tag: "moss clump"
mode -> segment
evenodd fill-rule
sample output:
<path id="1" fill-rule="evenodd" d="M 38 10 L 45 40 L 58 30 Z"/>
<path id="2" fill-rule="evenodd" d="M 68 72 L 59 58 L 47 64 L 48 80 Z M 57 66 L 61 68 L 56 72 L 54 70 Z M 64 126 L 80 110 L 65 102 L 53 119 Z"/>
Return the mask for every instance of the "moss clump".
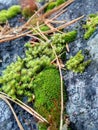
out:
<path id="1" fill-rule="evenodd" d="M 48 31 L 50 28 L 48 26 L 44 25 L 40 27 L 40 30 L 43 31 Z"/>
<path id="2" fill-rule="evenodd" d="M 84 39 L 86 39 L 86 40 L 90 38 L 91 35 L 95 32 L 96 28 L 94 27 L 89 27 L 88 31 L 84 34 Z"/>
<path id="3" fill-rule="evenodd" d="M 40 43 L 36 43 L 36 44 L 33 48 L 32 45 L 29 43 L 25 44 L 26 50 L 25 55 L 25 57 L 26 58 L 22 59 L 19 57 L 18 57 L 16 62 L 15 63 L 11 63 L 4 71 L 2 77 L 0 77 L 0 83 L 2 86 L 2 91 L 6 93 L 14 99 L 17 98 L 22 99 L 25 95 L 27 97 L 29 102 L 30 102 L 34 99 L 32 98 L 33 90 L 33 79 L 45 68 L 49 66 L 50 66 L 50 62 L 55 58 L 53 51 L 49 42 L 44 42 Z M 74 34 L 71 32 L 70 31 L 67 36 L 67 34 L 57 34 L 53 36 L 50 40 L 54 47 L 57 54 L 58 56 L 64 49 L 66 40 L 68 43 L 68 37 L 70 42 L 71 40 L 72 42 L 73 36 L 69 35 L 70 34 Z M 70 38 L 72 37 L 72 39 Z"/>
<path id="4" fill-rule="evenodd" d="M 62 35 L 58 33 L 53 36 L 53 41 L 54 45 L 56 43 L 66 44 L 64 43 L 69 43 L 75 40 L 75 39 L 77 35 L 77 31 L 73 30 L 75 31 L 72 31 L 67 33 L 63 33 Z"/>
<path id="5" fill-rule="evenodd" d="M 59 128 L 60 111 L 60 76 L 58 70 L 55 68 L 49 67 L 51 68 L 48 68 L 43 71 L 35 78 L 34 83 L 34 89 L 35 97 L 35 101 L 34 105 L 36 110 L 37 110 L 37 112 L 44 116 L 48 121 L 49 119 L 49 115 L 51 115 L 52 121 L 56 123 L 56 127 Z"/>
<path id="6" fill-rule="evenodd" d="M 83 73 L 85 69 L 91 62 L 91 60 L 85 61 L 84 62 L 84 57 L 81 50 L 75 55 L 75 56 L 70 58 L 66 63 L 66 67 L 68 70 L 72 70 L 74 72 L 79 73 Z"/>
<path id="7" fill-rule="evenodd" d="M 98 24 L 98 15 L 96 14 L 91 14 L 87 20 L 85 25 L 83 25 L 83 29 L 84 27 L 86 31 L 84 35 L 84 39 L 86 39 L 86 40 L 90 38 L 90 37 L 95 31 Z"/>
<path id="8" fill-rule="evenodd" d="M 64 3 L 66 0 L 54 0 L 56 1 L 49 2 L 48 6 L 45 8 L 45 12 L 49 11 L 54 8 Z"/>
<path id="9" fill-rule="evenodd" d="M 57 0 L 56 3 L 57 7 L 58 6 L 65 2 L 67 0 Z"/>
<path id="10" fill-rule="evenodd" d="M 21 7 L 19 5 L 15 5 L 11 7 L 7 10 L 4 10 L 0 11 L 0 24 L 4 23 L 9 19 L 15 16 L 19 13 L 21 13 Z"/>
<path id="11" fill-rule="evenodd" d="M 19 5 L 15 5 L 11 7 L 10 7 L 7 12 L 7 17 L 8 19 L 14 17 L 19 13 L 21 13 L 21 7 Z"/>
<path id="12" fill-rule="evenodd" d="M 45 10 L 45 12 L 49 11 L 55 7 L 56 7 L 56 4 L 58 3 L 54 2 L 50 2 Z"/>
<path id="13" fill-rule="evenodd" d="M 6 23 L 7 19 L 6 15 L 2 14 L 0 14 L 0 24 L 5 23 Z"/>
<path id="14" fill-rule="evenodd" d="M 30 10 L 30 7 L 25 7 L 22 11 L 22 15 L 26 18 L 27 18 L 31 17 L 34 13 L 34 11 Z"/>

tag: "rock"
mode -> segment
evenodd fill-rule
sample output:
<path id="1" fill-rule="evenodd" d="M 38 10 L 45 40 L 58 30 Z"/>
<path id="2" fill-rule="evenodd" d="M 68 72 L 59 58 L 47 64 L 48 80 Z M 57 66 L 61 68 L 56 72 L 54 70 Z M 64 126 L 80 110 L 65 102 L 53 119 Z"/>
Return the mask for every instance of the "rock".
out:
<path id="1" fill-rule="evenodd" d="M 18 4 L 18 0 L 0 0 L 0 10 L 7 8 L 6 9 L 11 6 L 14 5 Z"/>
<path id="2" fill-rule="evenodd" d="M 70 117 L 71 122 L 72 122 L 76 125 L 77 129 L 78 130 L 97 130 L 98 126 L 98 59 L 97 55 L 98 51 L 98 44 L 96 44 L 96 42 L 98 38 L 98 30 L 95 35 L 87 42 L 87 41 L 82 42 L 81 40 L 81 44 L 79 40 L 76 41 L 70 51 L 70 55 L 73 55 L 77 52 L 75 51 L 81 49 L 85 52 L 86 48 L 88 50 L 91 56 L 92 57 L 89 57 L 92 61 L 90 65 L 85 71 L 85 72 L 81 74 L 77 74 L 70 71 L 65 74 L 64 76 L 65 82 L 66 87 L 67 85 L 68 99 L 67 106 L 66 108 L 68 113 Z M 81 45 L 79 49 L 78 45 L 78 43 Z M 83 46 L 84 43 L 87 46 Z M 77 46 L 76 48 L 74 47 Z M 83 45 L 82 43 L 83 42 Z"/>
<path id="3" fill-rule="evenodd" d="M 70 57 L 70 56 L 74 56 L 79 50 L 83 50 L 84 56 L 85 54 L 85 59 L 91 59 L 92 61 L 90 65 L 85 71 L 85 72 L 81 74 L 77 74 L 70 71 L 67 71 L 65 74 L 63 71 L 65 85 L 68 93 L 68 100 L 67 104 L 66 109 L 70 117 L 71 123 L 72 121 L 77 129 L 78 130 L 97 130 L 98 128 L 98 30 L 96 30 L 96 31 L 91 38 L 87 41 L 83 39 L 84 29 L 83 31 L 82 25 L 85 21 L 88 14 L 93 13 L 97 13 L 98 9 L 98 1 L 96 0 L 76 0 L 75 2 L 68 7 L 67 12 L 60 16 L 60 20 L 62 19 L 66 19 L 69 21 L 78 17 L 82 15 L 85 15 L 84 19 L 81 20 L 83 21 L 80 21 L 67 28 L 67 29 L 72 30 L 73 28 L 79 31 L 78 32 L 77 40 L 69 45 L 70 53 L 67 53 L 67 59 L 71 58 Z"/>
<path id="4" fill-rule="evenodd" d="M 86 59 L 91 59 L 92 61 L 90 65 L 85 71 L 85 72 L 81 74 L 77 74 L 70 71 L 64 72 L 63 71 L 65 85 L 68 93 L 68 100 L 67 104 L 66 109 L 70 117 L 71 122 L 74 124 L 77 129 L 78 130 L 98 130 L 98 42 L 97 44 L 98 38 L 98 31 L 96 31 L 92 37 L 87 41 L 84 40 L 83 37 L 84 30 L 82 29 L 82 25 L 84 21 L 80 21 L 68 28 L 70 30 L 77 27 L 78 33 L 77 40 L 69 45 L 70 51 L 71 52 L 66 54 L 68 60 L 70 56 L 74 55 L 81 49 L 85 55 Z M 17 39 L 12 42 L 8 42 L 6 43 L 0 44 L 0 62 L 1 60 L 0 64 L 0 74 L 2 74 L 1 71 L 4 70 L 7 65 L 16 60 L 17 55 L 24 57 L 24 50 L 23 45 L 26 40 L 27 39 Z M 85 16 L 83 20 L 85 20 L 88 14 L 98 12 L 98 0 L 75 0 L 68 8 L 66 12 L 61 16 L 59 18 L 60 20 L 65 19 L 69 21 L 78 17 L 82 15 L 86 15 Z M 4 102 L 0 100 L 0 130 L 7 130 L 11 129 L 13 130 L 17 130 L 19 129 L 17 125 L 11 112 Z M 30 115 L 25 112 L 22 109 L 20 112 L 20 108 L 16 106 L 14 106 L 17 114 L 20 120 L 23 124 L 26 130 L 29 130 L 29 126 L 28 129 L 26 125 L 27 120 L 30 122 L 35 120 L 31 119 Z M 13 0 L 13 2 L 6 0 L 2 0 L 4 1 L 0 1 L 0 9 L 2 8 L 6 8 L 15 3 L 12 3 L 17 1 Z M 36 126 L 35 121 L 33 125 L 30 124 L 34 130 L 36 129 Z M 17 23 L 15 22 L 11 23 L 12 25 Z M 2 113 L 4 113 L 4 117 L 3 118 Z M 4 109 L 5 107 L 6 105 L 6 110 Z M 5 112 L 5 114 L 3 110 L 7 111 Z M 24 120 L 25 118 L 25 122 L 24 124 Z M 23 117 L 23 118 L 20 117 L 24 116 Z"/>

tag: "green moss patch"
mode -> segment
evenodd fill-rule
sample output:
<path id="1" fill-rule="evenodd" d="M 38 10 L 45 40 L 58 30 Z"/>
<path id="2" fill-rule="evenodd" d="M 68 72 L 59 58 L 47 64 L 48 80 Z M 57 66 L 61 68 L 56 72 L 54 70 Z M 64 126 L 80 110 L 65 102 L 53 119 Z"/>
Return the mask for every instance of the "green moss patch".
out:
<path id="1" fill-rule="evenodd" d="M 86 39 L 86 40 L 90 38 L 91 36 L 95 31 L 97 27 L 98 23 L 98 15 L 96 14 L 90 14 L 87 20 L 85 25 L 83 25 L 83 27 L 86 31 L 84 35 L 84 39 Z"/>
<path id="2" fill-rule="evenodd" d="M 60 112 L 60 101 L 61 97 L 60 92 L 60 76 L 58 70 L 55 68 L 49 67 L 51 68 L 48 68 L 44 70 L 35 78 L 34 83 L 34 89 L 35 97 L 35 101 L 34 105 L 36 110 L 37 110 L 37 112 L 44 116 L 48 121 L 49 119 L 49 115 L 51 115 L 52 121 L 56 123 L 56 127 L 59 128 Z"/>
<path id="3" fill-rule="evenodd" d="M 83 56 L 81 49 L 75 56 L 70 58 L 66 63 L 66 67 L 67 69 L 77 73 L 83 73 L 85 69 L 91 62 L 91 60 L 84 61 L 84 54 Z"/>
<path id="4" fill-rule="evenodd" d="M 45 12 L 47 12 L 60 5 L 64 3 L 66 0 L 54 0 L 56 1 L 49 2 L 48 6 L 45 8 Z"/>
<path id="5" fill-rule="evenodd" d="M 14 17 L 19 13 L 21 13 L 21 7 L 18 5 L 13 5 L 13 6 L 8 9 L 9 10 L 4 10 L 0 11 L 0 24 L 6 23 L 5 22 L 9 19 Z"/>

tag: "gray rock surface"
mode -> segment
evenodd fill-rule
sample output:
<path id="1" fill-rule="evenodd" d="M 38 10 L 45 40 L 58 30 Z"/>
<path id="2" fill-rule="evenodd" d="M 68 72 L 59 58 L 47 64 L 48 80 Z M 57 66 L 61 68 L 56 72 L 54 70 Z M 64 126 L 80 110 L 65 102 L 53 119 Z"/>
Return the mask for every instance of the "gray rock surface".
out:
<path id="1" fill-rule="evenodd" d="M 83 39 L 83 35 L 84 31 L 81 26 L 84 22 L 85 18 L 86 18 L 88 14 L 92 13 L 96 13 L 98 10 L 98 1 L 96 0 L 90 1 L 92 0 L 75 0 L 75 2 L 68 7 L 68 11 L 62 16 L 59 16 L 63 19 L 71 20 L 78 17 L 82 15 L 85 15 L 86 17 L 81 21 L 75 24 L 68 28 L 70 31 L 73 28 L 78 30 L 78 33 L 77 40 L 69 45 L 70 51 L 70 53 L 67 53 L 67 58 L 68 60 L 70 56 L 74 56 L 79 50 L 83 50 L 84 56 L 85 54 L 85 59 L 91 59 L 92 61 L 90 65 L 85 71 L 83 74 L 77 74 L 70 71 L 68 71 L 65 73 L 64 74 L 64 79 L 66 87 L 68 94 L 68 100 L 66 108 L 68 113 L 70 117 L 71 122 L 72 122 L 76 125 L 77 129 L 78 130 L 98 130 L 98 33 L 97 29 L 96 31 L 91 38 L 87 41 Z"/>
<path id="2" fill-rule="evenodd" d="M 0 10 L 2 10 L 2 9 L 10 7 L 11 5 L 15 5 L 18 4 L 18 0 L 0 0 Z"/>
<path id="3" fill-rule="evenodd" d="M 83 35 L 84 31 L 81 27 L 82 23 L 83 25 L 83 20 L 81 23 L 81 21 L 77 23 L 68 28 L 70 30 L 75 27 L 78 26 L 77 31 L 78 29 L 78 33 L 77 40 L 69 45 L 70 51 L 70 53 L 67 53 L 67 58 L 68 60 L 71 55 L 74 55 L 81 49 L 85 55 L 86 59 L 92 59 L 92 63 L 90 65 L 83 74 L 76 74 L 72 72 L 68 71 L 63 73 L 64 75 L 64 79 L 66 87 L 68 94 L 68 100 L 66 108 L 68 113 L 70 117 L 71 122 L 75 124 L 77 128 L 77 130 L 98 130 L 98 43 L 97 45 L 98 37 L 98 31 L 96 31 L 94 35 L 87 41 L 83 40 Z M 24 50 L 23 45 L 26 40 L 27 39 L 20 39 L 20 42 L 19 40 L 15 40 L 12 42 L 8 42 L 4 44 L 0 44 L 0 75 L 2 74 L 2 70 L 4 70 L 8 64 L 9 65 L 12 61 L 16 61 L 17 55 L 24 57 Z M 98 12 L 98 0 L 75 0 L 75 2 L 68 7 L 67 12 L 60 16 L 60 19 L 65 19 L 69 20 L 69 21 L 82 15 L 88 16 L 87 15 L 89 14 Z M 0 101 L 0 130 L 19 130 L 19 129 L 9 108 L 1 99 Z M 36 126 L 34 120 L 30 115 L 22 110 L 16 105 L 14 107 L 18 116 L 20 120 L 23 124 L 25 130 L 35 130 Z M 10 5 L 15 4 L 16 4 L 17 0 L 0 0 L 0 9 L 9 7 Z M 29 121 L 29 127 L 25 124 Z M 30 123 L 30 122 L 33 122 L 32 127 Z M 83 19 L 85 20 L 86 17 Z"/>

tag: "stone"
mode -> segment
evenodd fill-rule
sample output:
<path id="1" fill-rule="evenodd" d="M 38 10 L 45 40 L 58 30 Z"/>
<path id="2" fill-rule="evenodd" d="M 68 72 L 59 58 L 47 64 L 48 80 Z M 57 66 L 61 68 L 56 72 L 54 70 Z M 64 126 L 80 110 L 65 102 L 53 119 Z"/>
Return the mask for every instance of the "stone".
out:
<path id="1" fill-rule="evenodd" d="M 96 0 L 75 0 L 75 2 L 70 5 L 67 10 L 63 15 L 59 17 L 60 21 L 62 19 L 66 19 L 69 21 L 83 15 L 85 15 L 85 17 L 83 19 L 67 28 L 69 30 L 75 29 L 79 31 L 78 32 L 77 40 L 69 45 L 70 52 L 66 54 L 68 60 L 71 57 L 69 56 L 74 56 L 79 50 L 83 50 L 83 54 L 84 53 L 86 58 L 84 59 L 91 59 L 92 61 L 90 65 L 85 71 L 85 72 L 81 74 L 79 72 L 78 74 L 76 73 L 70 72 L 72 71 L 63 72 L 64 77 L 64 81 L 68 94 L 68 99 L 66 107 L 67 112 L 70 118 L 70 121 L 76 125 L 74 126 L 78 129 L 76 130 L 97 130 L 98 128 L 98 28 L 96 31 L 91 37 L 89 40 L 85 40 L 83 39 L 84 31 L 82 27 L 82 23 L 83 24 L 90 13 L 97 13 L 98 11 L 98 1 Z"/>
<path id="2" fill-rule="evenodd" d="M 97 44 L 98 38 L 98 31 L 96 31 L 92 37 L 87 41 L 83 39 L 83 35 L 84 31 L 81 24 L 85 23 L 85 20 L 88 14 L 98 12 L 98 0 L 75 0 L 68 8 L 66 12 L 61 16 L 59 18 L 60 20 L 65 19 L 69 21 L 85 14 L 85 18 L 69 27 L 67 28 L 70 30 L 74 29 L 73 28 L 78 30 L 78 33 L 77 40 L 69 45 L 70 51 L 71 52 L 66 54 L 66 58 L 69 59 L 70 56 L 74 55 L 81 49 L 82 49 L 84 54 L 85 54 L 86 59 L 91 59 L 92 61 L 90 65 L 85 71 L 85 72 L 81 74 L 77 74 L 70 71 L 64 72 L 63 73 L 64 81 L 68 94 L 68 100 L 66 106 L 67 113 L 69 114 L 70 120 L 75 126 L 78 130 L 98 130 L 98 42 Z M 0 60 L 2 60 L 2 62 L 0 62 L 0 75 L 2 74 L 2 70 L 4 70 L 7 65 L 16 60 L 17 55 L 19 55 L 24 58 L 24 49 L 23 45 L 26 40 L 27 39 L 21 39 L 19 40 L 14 40 L 13 42 L 9 42 L 1 44 L 0 45 Z M 0 102 L 0 130 L 8 130 L 10 129 L 15 130 L 19 130 L 19 129 L 9 108 L 1 99 Z M 22 110 L 20 112 L 20 108 L 16 106 L 14 106 L 15 109 L 18 116 L 24 127 L 27 130 L 26 124 L 28 119 L 29 120 L 34 123 L 30 125 L 33 129 L 37 129 L 36 124 L 32 118 L 27 113 Z M 16 4 L 12 1 L 16 2 L 16 0 L 0 0 L 0 9 L 5 8 L 7 8 L 13 4 Z M 12 26 L 16 24 L 16 20 L 15 18 L 14 22 L 11 21 Z M 25 119 L 25 123 L 23 123 L 23 119 Z M 5 114 L 4 112 L 3 110 L 5 110 Z M 6 110 L 5 108 L 6 105 Z M 1 115 L 3 114 L 4 116 Z"/>
<path id="3" fill-rule="evenodd" d="M 6 7 L 6 9 L 13 5 L 14 5 L 18 4 L 18 0 L 0 0 L 0 10 L 5 9 Z"/>

